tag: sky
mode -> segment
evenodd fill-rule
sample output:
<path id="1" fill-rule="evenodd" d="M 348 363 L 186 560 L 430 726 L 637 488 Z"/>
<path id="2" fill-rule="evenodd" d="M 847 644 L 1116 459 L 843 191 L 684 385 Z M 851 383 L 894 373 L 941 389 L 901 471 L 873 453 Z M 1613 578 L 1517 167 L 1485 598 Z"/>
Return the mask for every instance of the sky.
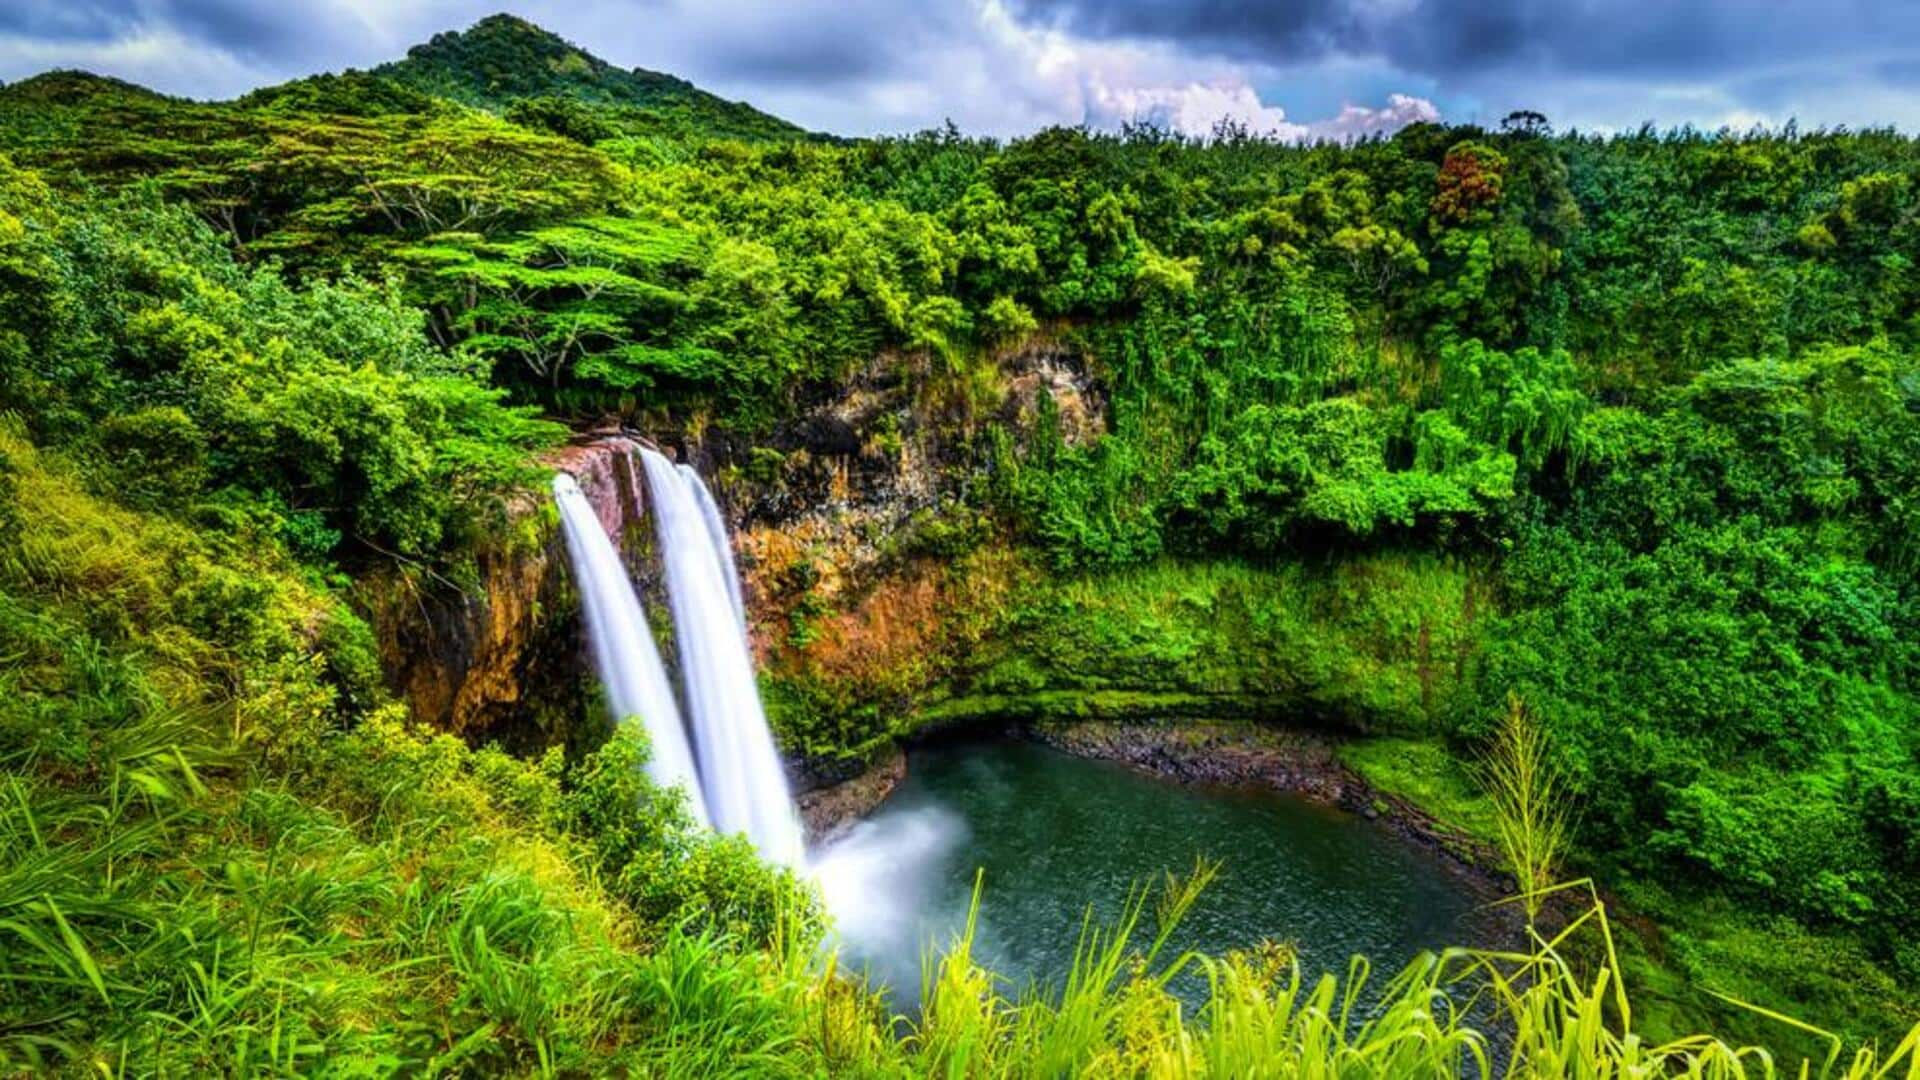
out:
<path id="1" fill-rule="evenodd" d="M 1225 118 L 1283 138 L 1347 137 L 1424 120 L 1493 124 L 1515 108 L 1540 111 L 1558 128 L 1605 131 L 1657 126 L 1892 126 L 1920 132 L 1920 0 L 1570 0 L 1554 4 L 1493 0 L 718 0 L 0 0 L 0 81 L 59 67 L 89 69 L 190 98 L 222 98 L 309 73 L 375 65 L 436 33 L 504 9 L 545 27 L 612 63 L 670 72 L 808 127 L 848 135 L 910 132 L 952 121 L 970 133 L 1011 137 L 1056 123 L 1111 128 L 1132 120 L 1203 135 Z"/>

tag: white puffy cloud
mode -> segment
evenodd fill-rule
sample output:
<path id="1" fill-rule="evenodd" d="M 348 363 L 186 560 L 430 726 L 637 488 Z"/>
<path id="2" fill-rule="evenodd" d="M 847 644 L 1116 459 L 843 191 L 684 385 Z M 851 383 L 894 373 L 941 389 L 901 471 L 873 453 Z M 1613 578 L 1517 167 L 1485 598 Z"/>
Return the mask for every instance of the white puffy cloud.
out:
<path id="1" fill-rule="evenodd" d="M 1112 127 L 1125 122 L 1145 122 L 1186 135 L 1207 136 L 1223 121 L 1241 126 L 1253 134 L 1294 141 L 1348 141 L 1365 136 L 1390 133 L 1415 122 L 1439 122 L 1442 114 L 1429 99 L 1393 92 L 1382 107 L 1346 103 L 1335 116 L 1307 123 L 1290 121 L 1283 107 L 1264 103 L 1252 87 L 1244 83 L 1223 81 L 1209 84 L 1193 83 L 1182 86 L 1144 86 L 1113 88 L 1097 82 L 1088 89 L 1087 120 L 1093 126 Z"/>
<path id="2" fill-rule="evenodd" d="M 1392 132 L 1415 123 L 1436 123 L 1442 119 L 1440 111 L 1433 102 L 1425 98 L 1401 93 L 1389 93 L 1385 106 L 1374 108 L 1348 103 L 1334 117 L 1309 125 L 1312 136 L 1340 140 Z"/>
<path id="3" fill-rule="evenodd" d="M 1225 81 L 1169 86 L 1110 86 L 1093 72 L 1087 85 L 1086 120 L 1092 126 L 1111 128 L 1127 122 L 1146 123 L 1180 134 L 1206 136 L 1224 121 L 1242 126 L 1252 133 L 1293 140 L 1309 137 L 1309 127 L 1290 122 L 1283 107 L 1263 103 L 1255 90 L 1244 83 Z"/>

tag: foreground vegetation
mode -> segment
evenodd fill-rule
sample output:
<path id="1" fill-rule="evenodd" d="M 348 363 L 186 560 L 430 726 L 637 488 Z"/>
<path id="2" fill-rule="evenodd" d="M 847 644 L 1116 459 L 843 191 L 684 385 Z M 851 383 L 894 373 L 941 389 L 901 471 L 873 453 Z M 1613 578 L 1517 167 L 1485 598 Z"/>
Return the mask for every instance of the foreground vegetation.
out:
<path id="1" fill-rule="evenodd" d="M 630 729 L 580 762 L 519 760 L 415 728 L 365 682 L 363 629 L 271 539 L 240 543 L 86 494 L 82 475 L 29 443 L 16 425 L 2 437 L 14 524 L 0 548 L 8 662 L 2 703 L 7 797 L 0 803 L 0 929 L 6 935 L 0 1061 L 6 1068 L 149 1074 L 447 1071 L 690 1075 L 1452 1075 L 1472 1063 L 1515 1061 L 1538 1075 L 1675 1069 L 1702 1075 L 1772 1075 L 1767 1055 L 1702 1037 L 1657 1046 L 1632 1035 L 1632 1008 L 1606 951 L 1601 908 L 1529 956 L 1455 952 L 1423 959 L 1391 980 L 1381 1005 L 1357 1009 L 1363 961 L 1342 980 L 1309 981 L 1281 946 L 1223 958 L 1165 956 L 1164 938 L 1211 872 L 1135 897 L 1119 926 L 1089 933 L 1062 997 L 1011 1000 L 960 941 L 931 970 L 926 1009 L 899 1034 L 879 1000 L 836 973 L 807 891 L 756 861 L 744 840 L 706 837 L 644 780 L 641 745 Z M 1900 1046 L 1820 1049 L 1822 1075 L 1887 1076 L 1915 1068 L 1920 1028 Z M 239 579 L 258 589 L 256 601 L 212 620 L 176 606 Z M 1212 992 L 1199 1016 L 1185 1016 L 1166 984 L 1192 965 L 1204 971 Z"/>
<path id="2" fill-rule="evenodd" d="M 1814 1073 L 1912 1074 L 1920 981 L 1920 599 L 1911 520 L 1920 505 L 1920 145 L 1890 132 L 1577 135 L 1422 126 L 1346 148 L 1050 130 L 1006 146 L 947 133 L 838 145 L 666 78 L 614 71 L 516 20 L 492 20 L 379 71 L 308 79 L 227 103 L 189 103 L 72 72 L 0 87 L 0 1067 L 126 1072 L 462 1071 L 1241 1075 L 1443 1071 L 1510 1053 L 1528 1072 L 1763 1074 L 1775 1065 L 1735 1041 L 1816 1047 Z M 1012 1002 L 956 948 L 903 1039 L 876 1000 L 834 974 L 804 888 L 757 865 L 739 843 L 698 838 L 632 767 L 644 749 L 619 737 L 588 756 L 524 761 L 416 729 L 385 691 L 370 629 L 343 598 L 357 574 L 401 564 L 422 581 L 463 588 L 536 453 L 574 421 L 611 415 L 718 444 L 736 492 L 778 492 L 813 454 L 794 419 L 857 375 L 905 390 L 834 454 L 937 473 L 931 500 L 880 542 L 889 579 L 824 595 L 811 553 L 757 568 L 776 608 L 768 694 L 788 745 L 821 757 L 862 754 L 932 718 L 1093 712 L 1286 716 L 1382 737 L 1350 749 L 1357 768 L 1489 836 L 1502 824 L 1463 776 L 1521 697 L 1573 802 L 1565 861 L 1662 929 L 1608 946 L 1602 910 L 1528 957 L 1449 952 L 1400 974 L 1378 1015 L 1350 1013 L 1354 982 L 1305 985 L 1284 950 L 1215 959 L 1160 956 L 1152 942 L 1188 891 L 1090 941 L 1064 999 Z M 1162 990 L 1179 965 L 1203 967 L 1215 996 L 1187 1017 Z M 1022 395 L 1036 351 L 1067 358 L 1051 389 Z M 1846 1050 L 1827 1060 L 1824 1038 L 1714 991 L 1840 1032 Z"/>

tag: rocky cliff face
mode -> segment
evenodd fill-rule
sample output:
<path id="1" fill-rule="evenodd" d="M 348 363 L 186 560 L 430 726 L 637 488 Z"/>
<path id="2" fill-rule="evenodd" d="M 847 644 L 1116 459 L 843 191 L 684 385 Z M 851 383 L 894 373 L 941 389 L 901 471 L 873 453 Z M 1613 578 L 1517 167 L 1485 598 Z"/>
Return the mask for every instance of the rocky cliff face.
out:
<path id="1" fill-rule="evenodd" d="M 921 550 L 929 532 L 949 527 L 981 472 L 979 433 L 990 420 L 1017 432 L 1029 431 L 1048 396 L 1064 440 L 1081 443 L 1105 429 L 1104 400 L 1082 357 L 1048 339 L 1036 339 L 965 375 L 943 371 L 924 358 L 885 356 L 769 432 L 750 437 L 690 421 L 654 426 L 646 434 L 708 477 L 735 533 L 757 659 L 770 672 L 815 668 L 846 684 L 898 678 L 924 679 L 927 658 L 947 648 L 940 616 L 958 588 L 940 557 Z M 391 572 L 361 585 L 360 600 L 376 629 L 391 687 L 427 722 L 473 739 L 521 749 L 591 740 L 598 720 L 585 699 L 590 682 L 564 544 L 543 490 L 523 498 L 503 535 L 476 553 L 472 577 L 459 584 L 417 573 Z M 572 473 L 631 562 L 645 600 L 661 596 L 631 433 L 609 430 L 584 435 L 549 460 L 555 469 Z M 794 759 L 796 786 L 801 792 L 840 782 L 859 770 L 860 762 Z"/>
<path id="2" fill-rule="evenodd" d="M 825 398 L 762 437 L 750 440 L 722 431 L 660 436 L 712 480 L 728 516 L 748 588 L 759 659 L 776 662 L 790 653 L 795 618 L 816 609 L 842 613 L 868 605 L 898 618 L 888 629 L 911 640 L 913 625 L 938 598 L 923 564 L 953 529 L 986 528 L 963 512 L 988 466 L 982 433 L 991 422 L 1021 438 L 1033 431 L 1049 398 L 1061 437 L 1071 446 L 1088 442 L 1106 430 L 1106 400 L 1084 356 L 1044 335 L 1003 353 L 973 372 L 941 372 L 924 358 L 880 357 Z"/>
<path id="3" fill-rule="evenodd" d="M 383 574 L 360 585 L 359 598 L 374 625 L 390 688 L 411 705 L 416 718 L 473 739 L 529 748 L 570 737 L 589 715 L 578 605 L 557 520 L 543 492 L 530 492 L 509 509 L 509 527 L 475 552 L 473 580 L 465 585 L 408 570 Z M 640 520 L 641 496 L 632 461 L 633 440 L 619 434 L 588 435 L 548 458 L 555 470 L 573 474 L 610 535 L 627 550 L 634 549 L 632 526 Z"/>

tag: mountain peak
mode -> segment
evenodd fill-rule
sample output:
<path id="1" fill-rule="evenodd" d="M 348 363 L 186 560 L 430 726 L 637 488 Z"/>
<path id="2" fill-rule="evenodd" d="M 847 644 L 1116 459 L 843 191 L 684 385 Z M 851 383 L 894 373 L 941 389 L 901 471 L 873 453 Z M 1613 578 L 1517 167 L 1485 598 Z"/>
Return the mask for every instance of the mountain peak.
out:
<path id="1" fill-rule="evenodd" d="M 113 77 L 80 70 L 58 69 L 41 73 L 4 86 L 5 96 L 17 101 L 32 101 L 52 105 L 74 105 L 111 98 L 157 101 L 169 100 L 167 96 L 142 86 Z"/>
<path id="2" fill-rule="evenodd" d="M 508 12 L 497 12 L 477 20 L 469 30 L 469 34 L 522 34 L 536 37 L 560 40 L 557 35 L 521 17 Z"/>
<path id="3" fill-rule="evenodd" d="M 499 112 L 515 102 L 539 98 L 564 98 L 591 105 L 653 114 L 668 126 L 687 126 L 717 134 L 749 138 L 790 138 L 804 135 L 803 130 L 742 103 L 726 101 L 672 75 L 636 68 L 629 70 L 612 65 L 558 35 L 518 16 L 503 13 L 487 16 L 464 31 L 446 31 L 409 50 L 405 59 L 376 68 L 372 74 L 432 95 Z"/>
<path id="4" fill-rule="evenodd" d="M 610 65 L 556 34 L 520 17 L 505 13 L 496 13 L 480 20 L 464 31 L 447 31 L 434 35 L 429 41 L 408 50 L 408 59 L 429 63 L 471 64 L 477 61 L 521 61 L 538 58 L 550 65 L 575 65 L 593 71 L 612 70 Z"/>
<path id="5" fill-rule="evenodd" d="M 441 96 L 485 107 L 497 107 L 523 98 L 549 96 L 570 97 L 598 104 L 645 106 L 653 103 L 666 90 L 692 91 L 691 83 L 658 73 L 617 68 L 556 34 L 517 16 L 502 13 L 487 16 L 464 31 L 445 31 L 408 50 L 407 59 L 375 69 L 377 73 Z"/>

